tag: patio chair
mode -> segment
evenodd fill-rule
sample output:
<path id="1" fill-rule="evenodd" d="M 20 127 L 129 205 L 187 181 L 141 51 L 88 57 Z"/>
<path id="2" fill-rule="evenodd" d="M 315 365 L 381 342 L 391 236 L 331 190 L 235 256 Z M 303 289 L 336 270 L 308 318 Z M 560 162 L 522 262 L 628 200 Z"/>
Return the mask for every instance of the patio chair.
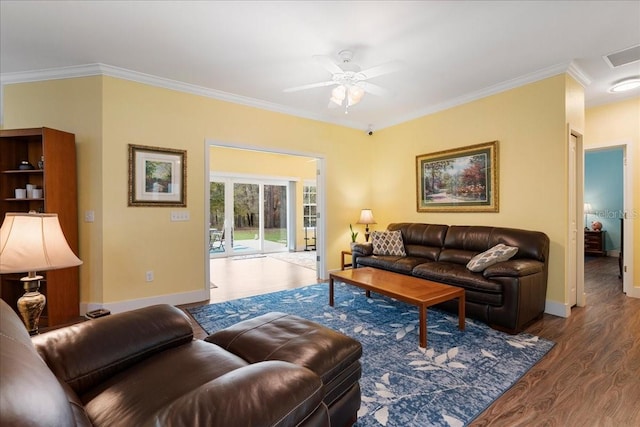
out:
<path id="1" fill-rule="evenodd" d="M 224 230 L 220 231 L 216 229 L 210 229 L 210 244 L 209 242 L 210 251 L 222 252 L 225 250 L 224 246 L 225 232 Z"/>

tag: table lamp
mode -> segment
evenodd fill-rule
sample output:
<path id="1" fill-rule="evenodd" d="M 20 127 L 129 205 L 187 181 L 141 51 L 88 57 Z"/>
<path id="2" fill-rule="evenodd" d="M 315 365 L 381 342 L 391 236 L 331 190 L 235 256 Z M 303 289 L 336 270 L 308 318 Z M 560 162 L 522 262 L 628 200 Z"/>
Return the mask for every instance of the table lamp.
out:
<path id="1" fill-rule="evenodd" d="M 372 224 L 376 224 L 376 222 L 373 217 L 372 211 L 369 209 L 362 209 L 359 220 L 358 220 L 357 224 L 364 224 L 366 225 L 365 230 L 365 241 L 368 242 L 370 234 L 369 231 L 369 225 Z"/>
<path id="2" fill-rule="evenodd" d="M 18 299 L 18 309 L 31 336 L 37 334 L 39 319 L 46 302 L 46 297 L 39 292 L 41 276 L 36 274 L 37 271 L 43 271 L 73 267 L 83 263 L 71 250 L 62 231 L 57 214 L 29 212 L 31 213 L 7 213 L 0 229 L 0 274 L 28 272 L 28 275 L 20 279 L 24 284 L 25 294 Z"/>
<path id="3" fill-rule="evenodd" d="M 590 203 L 586 202 L 585 202 L 583 207 L 585 218 L 585 230 L 588 230 L 588 220 L 587 218 L 588 214 L 592 212 L 592 208 Z"/>

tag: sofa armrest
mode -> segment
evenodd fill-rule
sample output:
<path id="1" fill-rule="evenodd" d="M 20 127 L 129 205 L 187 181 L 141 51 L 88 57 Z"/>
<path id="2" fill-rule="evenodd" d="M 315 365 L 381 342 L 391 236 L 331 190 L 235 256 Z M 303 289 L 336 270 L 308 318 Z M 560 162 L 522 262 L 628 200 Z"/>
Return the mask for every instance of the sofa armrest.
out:
<path id="1" fill-rule="evenodd" d="M 252 426 L 262 425 L 269 426 L 292 426 L 303 425 L 303 421 L 318 409 L 326 414 L 314 425 L 329 426 L 328 411 L 322 402 L 324 395 L 322 380 L 308 369 L 284 361 L 266 361 L 248 365 L 230 372 L 204 384 L 178 399 L 159 411 L 156 418 L 150 425 L 198 425 L 221 426 L 225 425 Z"/>
<path id="2" fill-rule="evenodd" d="M 544 269 L 544 263 L 536 260 L 522 259 L 517 259 L 513 260 L 510 260 L 498 263 L 488 267 L 483 271 L 483 275 L 485 278 L 496 277 L 520 277 L 542 272 Z"/>
<path id="3" fill-rule="evenodd" d="M 158 352 L 190 342 L 193 338 L 193 331 L 189 319 L 181 310 L 169 305 L 156 305 L 100 318 L 55 330 L 33 337 L 32 341 L 40 355 L 58 378 L 68 384 L 76 393 L 81 394 L 92 387 L 119 372 Z"/>
<path id="4" fill-rule="evenodd" d="M 371 242 L 367 242 L 363 243 L 355 243 L 352 247 L 352 254 L 356 254 L 360 256 L 368 256 L 373 254 L 373 247 Z"/>
<path id="5" fill-rule="evenodd" d="M 360 257 L 373 255 L 373 247 L 371 242 L 366 242 L 364 243 L 354 243 L 351 248 L 352 258 L 352 267 L 357 268 L 358 257 Z"/>

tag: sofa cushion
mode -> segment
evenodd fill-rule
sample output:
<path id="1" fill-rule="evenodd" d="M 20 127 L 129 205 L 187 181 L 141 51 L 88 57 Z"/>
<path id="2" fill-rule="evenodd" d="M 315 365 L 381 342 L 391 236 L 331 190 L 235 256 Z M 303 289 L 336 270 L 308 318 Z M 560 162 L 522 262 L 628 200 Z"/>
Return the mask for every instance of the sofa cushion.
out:
<path id="1" fill-rule="evenodd" d="M 143 363 L 138 363 L 98 384 L 86 393 L 80 396 L 94 425 L 144 425 L 143 421 L 153 419 L 154 415 L 175 400 L 228 373 L 235 372 L 248 365 L 246 361 L 235 355 L 224 350 L 218 346 L 200 340 L 196 340 L 181 346 L 169 349 L 146 358 Z M 126 396 L 126 398 L 114 398 L 114 396 Z M 149 398 L 151 392 L 154 398 Z"/>
<path id="2" fill-rule="evenodd" d="M 67 383 L 79 395 L 118 373 L 157 353 L 191 342 L 193 338 L 193 331 L 190 321 L 182 310 L 168 305 L 157 305 L 84 322 L 65 328 L 58 329 L 33 337 L 33 342 L 38 352 L 56 376 Z"/>
<path id="3" fill-rule="evenodd" d="M 372 234 L 373 254 L 375 255 L 406 256 L 402 235 L 400 231 L 374 231 Z"/>
<path id="4" fill-rule="evenodd" d="M 486 293 L 501 294 L 503 291 L 501 284 L 486 278 L 483 275 L 469 271 L 464 265 L 446 262 L 431 262 L 416 266 L 412 271 L 412 275 L 447 284 L 463 287 L 467 289 L 479 290 Z"/>
<path id="5" fill-rule="evenodd" d="M 433 261 L 437 260 L 441 249 L 443 246 L 448 227 L 447 225 L 415 223 L 391 223 L 386 229 L 390 231 L 401 231 L 403 239 L 405 250 L 408 256 L 420 258 L 427 258 Z"/>
<path id="6" fill-rule="evenodd" d="M 411 274 L 412 270 L 418 265 L 429 262 L 434 262 L 428 258 L 389 256 L 382 256 L 374 255 L 372 256 L 360 257 L 356 260 L 359 267 L 372 267 L 405 274 Z"/>
<path id="7" fill-rule="evenodd" d="M 309 369 L 322 378 L 326 395 L 323 401 L 330 407 L 357 383 L 361 375 L 361 366 L 359 361 L 362 354 L 362 347 L 359 342 L 339 332 L 298 316 L 276 312 L 272 312 L 260 316 L 242 321 L 227 328 L 218 331 L 206 338 L 206 341 L 214 343 L 252 363 L 268 360 L 283 360 Z"/>
<path id="8" fill-rule="evenodd" d="M 473 272 L 481 272 L 488 267 L 503 261 L 506 261 L 513 257 L 518 251 L 517 247 L 508 246 L 503 244 L 498 244 L 490 249 L 475 256 L 466 264 L 467 268 Z"/>

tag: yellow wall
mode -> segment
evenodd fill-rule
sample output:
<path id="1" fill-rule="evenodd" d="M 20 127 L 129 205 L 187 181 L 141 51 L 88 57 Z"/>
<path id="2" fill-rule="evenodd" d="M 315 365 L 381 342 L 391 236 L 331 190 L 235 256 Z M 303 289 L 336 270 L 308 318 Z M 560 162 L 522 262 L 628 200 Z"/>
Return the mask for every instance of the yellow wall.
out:
<path id="1" fill-rule="evenodd" d="M 560 75 L 379 131 L 371 137 L 360 131 L 110 77 L 94 77 L 5 86 L 5 128 L 48 126 L 77 133 L 81 220 L 85 210 L 96 210 L 96 223 L 81 223 L 81 257 L 86 261 L 81 270 L 81 301 L 105 304 L 204 290 L 207 237 L 205 229 L 205 140 L 323 157 L 326 166 L 324 178 L 326 186 L 327 269 L 339 268 L 339 254 L 349 243 L 348 224 L 356 221 L 363 206 L 372 208 L 378 224 L 373 229 L 384 229 L 389 222 L 414 221 L 450 224 L 481 224 L 518 227 L 544 231 L 552 238 L 548 300 L 565 303 L 565 257 L 567 241 L 567 190 L 566 123 L 573 105 L 567 94 L 573 89 L 571 80 Z M 495 140 L 500 141 L 500 213 L 416 213 L 415 155 Z M 169 222 L 169 208 L 127 207 L 127 143 L 184 149 L 188 152 L 187 202 L 191 220 L 187 222 Z M 155 271 L 155 280 L 150 285 L 144 279 L 146 269 Z"/>
<path id="2" fill-rule="evenodd" d="M 307 182 L 316 182 L 316 160 L 308 157 L 261 152 L 250 150 L 242 150 L 217 146 L 212 146 L 210 150 L 210 172 L 215 173 L 223 173 L 227 176 L 231 175 L 252 176 L 273 179 L 290 179 L 295 180 L 296 220 L 296 249 L 301 250 L 305 248 L 305 242 L 302 201 L 303 197 L 303 187 Z"/>
<path id="3" fill-rule="evenodd" d="M 8 85 L 4 86 L 4 128 L 24 128 L 45 126 L 70 132 L 75 134 L 77 155 L 79 211 L 79 254 L 84 264 L 80 267 L 81 301 L 103 301 L 103 253 L 102 238 L 103 172 L 106 176 L 105 185 L 110 182 L 110 169 L 103 170 L 102 153 L 102 78 L 97 76 L 80 78 Z M 85 210 L 93 210 L 95 214 L 95 223 L 84 223 L 84 214 Z"/>
<path id="4" fill-rule="evenodd" d="M 628 217 L 627 221 L 633 221 L 634 227 L 633 245 L 634 249 L 633 269 L 634 275 L 632 283 L 636 288 L 640 288 L 640 249 L 637 242 L 640 242 L 640 225 L 638 221 L 640 217 L 640 96 L 625 101 L 593 107 L 586 110 L 585 148 L 607 144 L 627 143 L 627 159 L 630 159 L 633 166 L 633 174 L 630 185 L 633 196 L 633 208 L 631 212 L 627 212 Z"/>
<path id="5" fill-rule="evenodd" d="M 9 85 L 5 86 L 4 96 L 5 128 L 48 126 L 76 133 L 78 145 L 79 187 L 79 215 L 82 220 L 85 210 L 95 210 L 96 221 L 90 224 L 82 222 L 80 256 L 85 262 L 81 269 L 81 301 L 86 304 L 107 304 L 148 299 L 163 295 L 182 294 L 206 289 L 205 278 L 205 250 L 208 236 L 205 232 L 205 140 L 307 154 L 323 158 L 326 164 L 324 180 L 326 187 L 326 235 L 327 269 L 338 269 L 340 264 L 340 251 L 348 247 L 349 235 L 348 224 L 358 217 L 361 207 L 370 204 L 370 182 L 360 178 L 369 176 L 366 148 L 371 139 L 361 131 L 239 105 L 105 76 Z M 191 220 L 187 222 L 170 222 L 170 208 L 127 207 L 127 144 L 134 144 L 186 149 L 188 170 L 187 202 Z M 152 283 L 145 283 L 146 270 L 153 270 L 156 278 Z M 351 161 L 356 154 L 360 161 Z"/>
<path id="6" fill-rule="evenodd" d="M 374 212 L 379 225 L 400 220 L 429 223 L 494 225 L 543 231 L 550 237 L 551 243 L 547 299 L 560 303 L 565 302 L 565 254 L 567 242 L 567 182 L 565 96 L 565 75 L 554 77 L 408 122 L 377 132 L 381 142 L 374 145 L 372 152 L 374 176 Z M 416 156 L 495 140 L 499 140 L 499 213 L 419 213 L 416 209 Z"/>

